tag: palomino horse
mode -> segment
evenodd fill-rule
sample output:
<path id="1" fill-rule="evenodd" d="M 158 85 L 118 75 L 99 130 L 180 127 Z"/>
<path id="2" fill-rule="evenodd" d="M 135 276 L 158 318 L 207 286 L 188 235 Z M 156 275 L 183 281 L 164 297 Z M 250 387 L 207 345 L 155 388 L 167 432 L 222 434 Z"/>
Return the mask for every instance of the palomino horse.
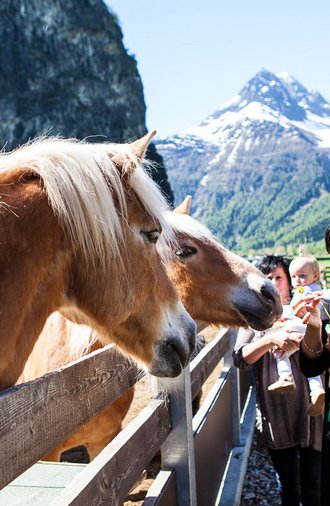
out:
<path id="1" fill-rule="evenodd" d="M 45 139 L 28 144 L 10 153 L 0 153 L 0 270 L 1 274 L 0 295 L 0 389 L 15 384 L 49 315 L 58 310 L 72 321 L 92 326 L 102 336 L 103 342 L 115 342 L 126 353 L 147 365 L 154 375 L 177 376 L 187 364 L 195 343 L 195 324 L 183 306 L 172 283 L 166 275 L 164 260 L 156 246 L 156 242 L 171 242 L 171 232 L 164 217 L 167 205 L 157 186 L 145 172 L 141 162 L 153 133 L 131 144 L 89 144 L 73 140 Z"/>
<path id="2" fill-rule="evenodd" d="M 187 215 L 189 200 L 187 200 L 173 213 L 166 213 L 166 219 L 173 227 L 178 242 L 173 244 L 172 255 L 168 258 L 167 270 L 188 310 L 201 328 L 210 324 L 235 326 L 248 324 L 260 328 L 271 326 L 281 313 L 280 301 L 272 283 L 268 280 L 248 262 L 228 251 L 216 241 L 208 229 Z M 50 317 L 26 365 L 21 381 L 30 380 L 66 364 L 102 346 L 98 335 L 88 327 L 73 324 L 57 313 Z M 132 401 L 134 389 L 132 388 L 66 440 L 45 458 L 49 460 L 59 460 L 61 452 L 80 445 L 85 445 L 92 460 L 120 430 L 122 422 Z"/>

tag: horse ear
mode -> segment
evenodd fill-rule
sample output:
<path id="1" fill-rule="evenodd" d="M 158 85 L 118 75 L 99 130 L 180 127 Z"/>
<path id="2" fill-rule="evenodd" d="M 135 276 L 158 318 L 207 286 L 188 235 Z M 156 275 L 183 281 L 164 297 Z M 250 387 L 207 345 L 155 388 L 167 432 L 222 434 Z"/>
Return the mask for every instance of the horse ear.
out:
<path id="1" fill-rule="evenodd" d="M 156 133 L 154 129 L 153 131 L 147 134 L 141 138 L 131 143 L 130 145 L 132 152 L 141 163 L 145 156 L 149 143 Z M 123 174 L 130 174 L 134 169 L 134 165 L 131 158 L 125 153 L 118 153 L 114 155 L 109 155 L 112 161 Z"/>
<path id="2" fill-rule="evenodd" d="M 141 162 L 144 158 L 147 150 L 147 148 L 151 140 L 156 134 L 156 130 L 153 130 L 141 138 L 131 143 L 131 147 L 134 154 Z"/>
<path id="3" fill-rule="evenodd" d="M 180 214 L 184 214 L 189 215 L 192 197 L 193 196 L 189 195 L 184 199 L 184 201 L 177 206 L 174 210 L 174 212 Z"/>

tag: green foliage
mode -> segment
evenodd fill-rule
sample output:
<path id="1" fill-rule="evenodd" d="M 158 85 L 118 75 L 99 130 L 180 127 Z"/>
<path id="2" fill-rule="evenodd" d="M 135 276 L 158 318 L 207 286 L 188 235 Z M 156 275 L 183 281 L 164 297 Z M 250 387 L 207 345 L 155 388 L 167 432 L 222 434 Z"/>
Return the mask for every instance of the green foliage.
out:
<path id="1" fill-rule="evenodd" d="M 193 136 L 180 136 L 158 143 L 157 147 L 163 156 L 177 205 L 188 193 L 192 195 L 192 212 L 195 217 L 205 223 L 222 242 L 231 249 L 245 255 L 262 252 L 279 252 L 291 255 L 297 254 L 300 245 L 304 243 L 311 253 L 320 256 L 325 255 L 323 235 L 330 222 L 330 161 L 329 150 L 319 149 L 312 139 L 296 130 L 289 132 L 272 124 L 254 126 L 253 131 L 240 130 L 241 146 L 232 157 L 232 147 L 223 145 L 219 154 L 219 146 L 211 144 Z"/>
<path id="2" fill-rule="evenodd" d="M 307 244 L 314 254 L 321 255 L 325 254 L 323 243 L 324 232 L 329 223 L 330 196 L 329 189 L 324 172 L 325 168 L 315 153 L 310 151 L 300 157 L 295 153 L 286 153 L 270 157 L 266 166 L 271 168 L 262 174 L 254 160 L 250 160 L 250 169 L 246 171 L 244 160 L 240 162 L 239 170 L 236 170 L 236 181 L 232 182 L 230 177 L 213 182 L 207 186 L 207 205 L 203 207 L 199 216 L 227 246 L 244 254 L 251 252 L 282 250 L 280 252 L 297 252 L 300 244 Z"/>

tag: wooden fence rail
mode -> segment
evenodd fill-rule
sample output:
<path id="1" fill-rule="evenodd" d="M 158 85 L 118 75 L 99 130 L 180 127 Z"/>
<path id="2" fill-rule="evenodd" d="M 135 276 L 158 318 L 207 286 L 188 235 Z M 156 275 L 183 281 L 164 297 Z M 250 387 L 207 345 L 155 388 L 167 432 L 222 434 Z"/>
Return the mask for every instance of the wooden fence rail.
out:
<path id="1" fill-rule="evenodd" d="M 83 467 L 64 490 L 60 491 L 51 504 L 55 506 L 76 505 L 121 505 L 134 484 L 161 446 L 163 470 L 152 489 L 159 487 L 157 496 L 147 495 L 145 505 L 167 504 L 183 506 L 210 505 L 217 496 L 226 465 L 235 440 L 239 437 L 239 423 L 241 400 L 237 394 L 237 382 L 233 381 L 238 372 L 225 366 L 222 375 L 216 382 L 202 407 L 192 422 L 191 401 L 222 358 L 229 355 L 235 332 L 223 330 L 215 339 L 208 344 L 179 378 L 158 381 L 159 394 L 91 463 Z M 144 374 L 129 360 L 123 358 L 113 347 L 108 346 L 58 371 L 46 375 L 34 381 L 6 390 L 0 394 L 0 444 L 1 448 L 0 473 L 0 487 L 4 487 L 40 459 L 55 446 L 135 383 Z M 202 484 L 206 471 L 208 475 L 207 488 Z M 6 492 L 7 486 L 0 494 L 0 505 Z"/>
<path id="2" fill-rule="evenodd" d="M 59 371 L 52 372 L 31 382 L 8 389 L 0 393 L 0 434 L 1 452 L 0 475 L 0 489 L 45 455 L 78 428 L 116 399 L 126 390 L 135 383 L 137 378 L 142 374 L 132 362 L 125 358 L 111 346 L 107 346 L 68 366 Z"/>

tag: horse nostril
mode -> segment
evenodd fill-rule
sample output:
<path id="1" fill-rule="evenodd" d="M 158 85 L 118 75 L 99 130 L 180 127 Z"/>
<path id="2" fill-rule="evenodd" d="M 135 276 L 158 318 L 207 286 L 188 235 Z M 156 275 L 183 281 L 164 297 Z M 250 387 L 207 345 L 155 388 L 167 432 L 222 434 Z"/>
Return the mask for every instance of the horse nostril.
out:
<path id="1" fill-rule="evenodd" d="M 277 291 L 274 286 L 271 282 L 267 282 L 262 286 L 260 291 L 263 296 L 273 302 L 276 303 L 277 297 L 278 296 Z"/>
<path id="2" fill-rule="evenodd" d="M 177 355 L 182 366 L 184 368 L 187 363 L 188 362 L 186 354 L 185 355 L 184 351 L 181 346 L 179 346 L 176 342 L 172 342 L 167 345 L 171 348 L 172 348 Z"/>

